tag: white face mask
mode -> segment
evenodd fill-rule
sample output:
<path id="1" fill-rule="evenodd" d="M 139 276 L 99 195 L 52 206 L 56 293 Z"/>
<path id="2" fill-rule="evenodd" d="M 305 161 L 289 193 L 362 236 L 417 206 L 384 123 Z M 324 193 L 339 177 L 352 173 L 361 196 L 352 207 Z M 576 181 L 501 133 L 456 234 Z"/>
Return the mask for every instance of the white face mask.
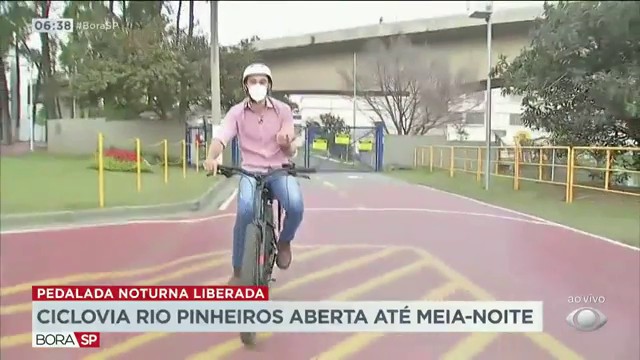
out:
<path id="1" fill-rule="evenodd" d="M 267 94 L 267 86 L 259 84 L 255 84 L 248 87 L 248 91 L 251 98 L 253 100 L 257 102 L 261 101 L 265 99 Z"/>

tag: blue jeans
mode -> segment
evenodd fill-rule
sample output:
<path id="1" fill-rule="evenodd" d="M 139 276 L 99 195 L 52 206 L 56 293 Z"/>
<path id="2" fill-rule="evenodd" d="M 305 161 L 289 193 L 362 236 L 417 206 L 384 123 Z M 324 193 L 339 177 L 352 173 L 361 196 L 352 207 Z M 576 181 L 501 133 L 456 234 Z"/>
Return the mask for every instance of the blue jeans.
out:
<path id="1" fill-rule="evenodd" d="M 274 197 L 282 206 L 286 213 L 282 230 L 279 237 L 279 242 L 291 242 L 303 218 L 304 207 L 301 190 L 297 181 L 293 176 L 283 175 L 275 175 L 267 179 L 267 185 Z M 245 237 L 247 225 L 251 223 L 255 217 L 254 210 L 255 203 L 254 196 L 256 189 L 256 180 L 247 176 L 240 177 L 237 199 L 237 213 L 233 233 L 233 241 L 232 264 L 234 268 L 240 268 L 242 265 Z"/>

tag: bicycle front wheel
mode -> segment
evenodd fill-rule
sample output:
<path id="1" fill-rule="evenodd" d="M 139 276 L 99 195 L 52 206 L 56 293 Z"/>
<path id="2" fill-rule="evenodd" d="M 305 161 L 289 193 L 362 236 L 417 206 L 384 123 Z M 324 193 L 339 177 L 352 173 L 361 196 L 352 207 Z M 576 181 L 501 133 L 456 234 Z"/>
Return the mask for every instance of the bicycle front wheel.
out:
<path id="1" fill-rule="evenodd" d="M 261 233 L 258 228 L 253 222 L 247 226 L 245 238 L 241 275 L 241 279 L 242 285 L 249 286 L 253 286 L 260 285 L 261 270 L 259 261 L 261 241 Z M 240 333 L 240 337 L 243 344 L 247 346 L 251 346 L 255 345 L 256 339 L 256 333 L 250 333 Z"/>
<path id="2" fill-rule="evenodd" d="M 255 224 L 252 223 L 247 226 L 244 245 L 243 257 L 241 273 L 241 281 L 243 286 L 254 286 L 261 285 L 259 262 L 261 239 L 261 233 Z"/>

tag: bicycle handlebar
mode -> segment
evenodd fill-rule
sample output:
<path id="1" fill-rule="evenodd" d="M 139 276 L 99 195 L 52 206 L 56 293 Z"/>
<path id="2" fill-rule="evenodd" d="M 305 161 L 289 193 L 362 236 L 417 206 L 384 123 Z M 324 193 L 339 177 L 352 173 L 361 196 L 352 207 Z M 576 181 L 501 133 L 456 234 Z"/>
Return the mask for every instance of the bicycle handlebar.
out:
<path id="1" fill-rule="evenodd" d="M 302 174 L 312 173 L 316 173 L 316 169 L 310 168 L 299 168 L 295 167 L 295 164 L 283 164 L 282 168 L 271 169 L 266 173 L 253 173 L 243 169 L 239 167 L 232 167 L 228 166 L 220 165 L 218 167 L 217 173 L 224 176 L 228 178 L 236 174 L 245 175 L 254 178 L 259 178 L 257 177 L 265 178 L 280 172 L 283 172 L 287 174 L 295 177 L 299 177 L 307 179 L 310 179 L 310 177 Z M 214 176 L 213 172 L 208 172 L 206 176 Z"/>

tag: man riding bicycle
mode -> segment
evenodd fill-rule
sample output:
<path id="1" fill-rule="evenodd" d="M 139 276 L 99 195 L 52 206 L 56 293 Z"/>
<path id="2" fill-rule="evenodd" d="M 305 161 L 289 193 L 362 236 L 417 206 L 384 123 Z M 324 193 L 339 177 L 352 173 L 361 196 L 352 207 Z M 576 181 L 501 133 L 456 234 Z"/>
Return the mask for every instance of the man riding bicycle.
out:
<path id="1" fill-rule="evenodd" d="M 253 173 L 266 173 L 269 169 L 278 168 L 290 161 L 296 154 L 295 136 L 292 111 L 288 105 L 269 96 L 273 83 L 271 72 L 267 65 L 256 63 L 248 66 L 243 73 L 242 86 L 247 97 L 228 111 L 222 123 L 218 134 L 214 136 L 204 168 L 216 174 L 219 156 L 232 139 L 237 136 L 242 160 L 242 168 Z M 278 253 L 276 263 L 280 269 L 288 269 L 292 259 L 290 244 L 302 220 L 304 209 L 302 195 L 299 185 L 294 176 L 284 175 L 271 176 L 266 183 L 275 198 L 285 210 L 285 219 L 278 243 Z M 232 257 L 233 275 L 229 281 L 231 285 L 240 283 L 240 279 L 246 229 L 254 218 L 254 195 L 256 188 L 256 180 L 247 176 L 242 176 L 239 182 L 236 220 L 233 231 L 233 246 Z"/>

